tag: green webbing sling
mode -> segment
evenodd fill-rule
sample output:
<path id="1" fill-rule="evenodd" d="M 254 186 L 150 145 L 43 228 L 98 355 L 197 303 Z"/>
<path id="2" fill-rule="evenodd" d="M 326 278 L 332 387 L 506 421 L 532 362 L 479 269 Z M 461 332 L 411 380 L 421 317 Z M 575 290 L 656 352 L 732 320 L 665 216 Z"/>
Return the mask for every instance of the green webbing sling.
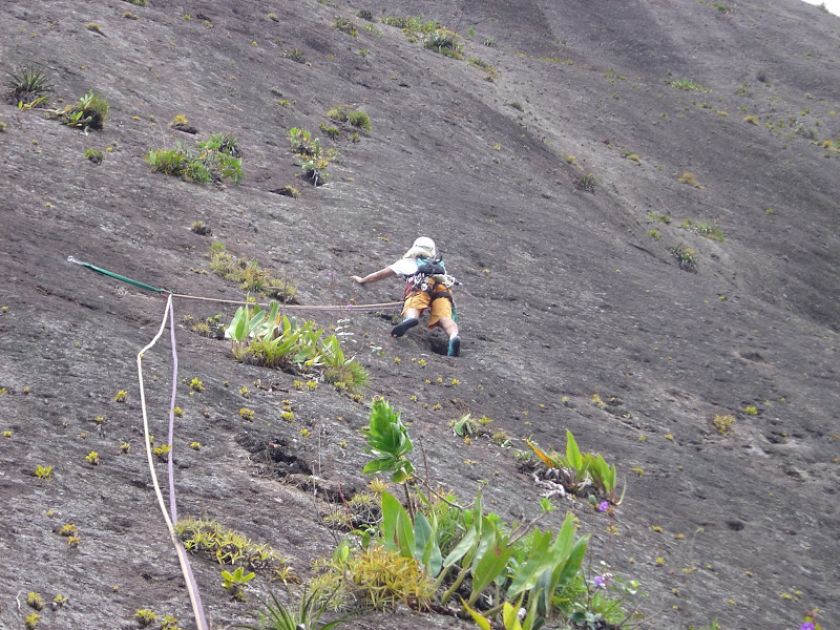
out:
<path id="1" fill-rule="evenodd" d="M 171 292 L 165 290 L 156 288 L 149 285 L 129 278 L 124 276 L 76 259 L 72 256 L 69 256 L 67 261 L 80 265 L 98 273 L 108 276 L 139 288 L 152 292 L 160 294 L 167 294 Z"/>

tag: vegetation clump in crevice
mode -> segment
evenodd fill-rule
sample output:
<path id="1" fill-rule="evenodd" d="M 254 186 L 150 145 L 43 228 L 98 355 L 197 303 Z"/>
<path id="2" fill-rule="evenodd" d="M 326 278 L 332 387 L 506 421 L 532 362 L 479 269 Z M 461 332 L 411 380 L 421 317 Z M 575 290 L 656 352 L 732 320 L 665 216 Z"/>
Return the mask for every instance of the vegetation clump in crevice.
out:
<path id="1" fill-rule="evenodd" d="M 331 120 L 338 123 L 347 125 L 368 132 L 372 130 L 372 124 L 370 118 L 364 111 L 348 105 L 338 105 L 328 110 L 326 116 Z"/>
<path id="2" fill-rule="evenodd" d="M 54 116 L 58 118 L 63 125 L 79 128 L 85 131 L 89 129 L 99 130 L 103 129 L 110 113 L 110 105 L 102 94 L 96 94 L 91 90 L 83 96 L 74 104 L 66 106 L 64 109 L 55 111 Z"/>
<path id="3" fill-rule="evenodd" d="M 207 141 L 199 142 L 193 147 L 178 141 L 175 149 L 153 149 L 148 151 L 144 159 L 149 165 L 152 171 L 179 177 L 190 183 L 222 183 L 225 178 L 239 185 L 244 177 L 242 166 L 242 159 L 237 140 L 234 134 L 217 133 L 210 136 Z"/>
<path id="4" fill-rule="evenodd" d="M 310 132 L 301 128 L 293 127 L 287 133 L 293 154 L 300 160 L 299 165 L 306 180 L 317 187 L 327 182 L 331 175 L 325 171 L 328 167 L 339 155 L 335 149 L 322 149 L 319 138 L 313 138 Z"/>
<path id="5" fill-rule="evenodd" d="M 470 57 L 467 61 L 468 64 L 484 72 L 486 80 L 492 82 L 498 77 L 498 70 L 491 64 L 477 57 Z"/>
<path id="6" fill-rule="evenodd" d="M 358 30 L 355 24 L 350 20 L 344 17 L 336 16 L 333 25 L 335 28 L 353 37 L 357 37 L 358 33 Z"/>
<path id="7" fill-rule="evenodd" d="M 670 248 L 670 252 L 674 257 L 679 267 L 685 271 L 696 273 L 697 267 L 696 255 L 694 249 L 686 246 L 680 243 L 675 245 Z"/>
<path id="8" fill-rule="evenodd" d="M 237 257 L 227 252 L 224 243 L 216 241 L 210 245 L 209 260 L 209 269 L 219 277 L 232 282 L 238 283 L 241 289 L 278 299 L 284 303 L 294 303 L 296 299 L 297 288 L 295 283 L 286 277 L 277 277 L 268 269 L 261 268 L 256 260 L 249 260 L 243 257 Z"/>
<path id="9" fill-rule="evenodd" d="M 369 377 L 367 370 L 352 357 L 346 358 L 338 338 L 335 334 L 322 339 L 324 331 L 313 322 L 289 317 L 280 313 L 280 304 L 273 300 L 267 312 L 257 305 L 239 307 L 224 335 L 231 340 L 231 348 L 234 358 L 241 361 L 295 373 L 320 373 L 325 381 L 335 384 L 339 390 L 355 395 L 367 385 Z"/>
<path id="10" fill-rule="evenodd" d="M 187 551 L 214 559 L 221 565 L 245 568 L 252 571 L 270 571 L 273 576 L 282 578 L 290 582 L 298 581 L 285 560 L 268 544 L 256 544 L 246 536 L 211 519 L 201 519 L 187 517 L 175 523 L 175 531 Z"/>
<path id="11" fill-rule="evenodd" d="M 440 22 L 433 20 L 426 21 L 422 15 L 409 17 L 387 16 L 380 19 L 381 23 L 399 28 L 403 31 L 411 42 L 419 42 L 426 48 L 455 59 L 462 59 L 463 42 L 458 34 L 441 26 Z"/>

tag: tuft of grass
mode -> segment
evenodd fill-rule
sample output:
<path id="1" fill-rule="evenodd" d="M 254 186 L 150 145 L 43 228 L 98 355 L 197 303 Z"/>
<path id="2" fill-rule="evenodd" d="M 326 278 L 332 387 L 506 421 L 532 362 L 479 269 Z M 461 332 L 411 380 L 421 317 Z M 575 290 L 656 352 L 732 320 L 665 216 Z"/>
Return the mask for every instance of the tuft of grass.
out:
<path id="1" fill-rule="evenodd" d="M 498 76 L 498 72 L 494 66 L 488 62 L 484 61 L 477 57 L 470 57 L 467 61 L 468 65 L 472 66 L 484 72 L 485 72 L 485 78 L 492 81 Z"/>
<path id="2" fill-rule="evenodd" d="M 283 57 L 297 63 L 306 64 L 307 61 L 303 52 L 299 49 L 296 48 L 290 51 L 286 51 L 283 53 Z"/>
<path id="3" fill-rule="evenodd" d="M 372 124 L 368 115 L 363 111 L 359 110 L 355 110 L 348 113 L 348 123 L 354 127 L 368 131 L 372 130 Z"/>
<path id="4" fill-rule="evenodd" d="M 134 5 L 143 7 L 147 6 L 147 0 L 123 0 L 129 3 Z"/>
<path id="5" fill-rule="evenodd" d="M 298 189 L 292 186 L 283 186 L 278 189 L 274 192 L 281 195 L 290 197 L 294 199 L 300 199 L 301 195 Z"/>
<path id="6" fill-rule="evenodd" d="M 369 373 L 362 365 L 355 361 L 351 361 L 340 365 L 331 365 L 324 368 L 324 380 L 334 385 L 343 384 L 341 388 L 351 392 L 357 392 L 366 387 L 369 381 Z"/>
<path id="7" fill-rule="evenodd" d="M 86 24 L 86 29 L 93 32 L 100 34 L 103 34 L 101 28 L 99 24 L 94 22 L 89 22 L 91 23 Z"/>
<path id="8" fill-rule="evenodd" d="M 348 120 L 348 107 L 344 105 L 339 105 L 330 109 L 326 114 L 327 117 L 337 122 L 342 123 L 346 123 Z"/>
<path id="9" fill-rule="evenodd" d="M 342 132 L 337 128 L 323 123 L 319 125 L 320 130 L 328 137 L 336 141 L 340 136 Z"/>
<path id="10" fill-rule="evenodd" d="M 212 235 L 212 229 L 208 226 L 201 220 L 197 220 L 191 224 L 191 231 L 197 234 L 204 236 L 208 236 Z"/>
<path id="11" fill-rule="evenodd" d="M 693 173 L 689 172 L 685 172 L 677 178 L 678 182 L 688 185 L 692 187 L 699 188 L 700 186 L 698 181 Z"/>

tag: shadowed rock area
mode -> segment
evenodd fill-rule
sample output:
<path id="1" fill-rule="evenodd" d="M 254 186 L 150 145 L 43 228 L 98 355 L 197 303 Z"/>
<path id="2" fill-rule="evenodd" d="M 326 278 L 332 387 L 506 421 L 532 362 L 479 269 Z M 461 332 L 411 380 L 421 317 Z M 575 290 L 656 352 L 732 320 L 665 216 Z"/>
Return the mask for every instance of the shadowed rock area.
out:
<path id="1" fill-rule="evenodd" d="M 173 297 L 178 368 L 173 458 L 178 517 L 211 518 L 277 550 L 300 577 L 311 577 L 313 560 L 331 555 L 339 537 L 322 519 L 366 484 L 363 434 L 373 396 L 388 398 L 410 424 L 417 474 L 454 491 L 467 504 L 482 486 L 487 507 L 508 521 L 538 515 L 541 489 L 519 466 L 526 438 L 562 452 L 567 428 L 584 450 L 601 453 L 627 481 L 626 497 L 610 516 L 594 511 L 585 498 L 561 500 L 543 523 L 558 528 L 569 509 L 592 536 L 586 564 L 641 582 L 637 628 L 664 628 L 793 629 L 816 607 L 823 629 L 840 627 L 838 358 L 840 138 L 839 18 L 797 0 L 727 2 L 647 0 L 481 2 L 274 0 L 251 2 L 0 1 L 0 75 L 38 67 L 52 83 L 48 101 L 21 108 L 5 94 L 0 107 L 0 265 L 0 564 L 7 576 L 0 588 L 0 628 L 25 628 L 28 592 L 69 598 L 64 607 L 42 610 L 40 628 L 135 628 L 134 611 L 147 607 L 196 628 L 185 583 L 156 497 L 146 456 L 136 356 L 162 327 L 166 298 L 69 262 L 68 256 L 195 300 Z M 297 286 L 297 307 L 394 302 L 403 296 L 397 279 L 362 287 L 348 280 L 392 264 L 420 234 L 433 237 L 455 277 L 463 356 L 446 358 L 444 334 L 418 327 L 399 339 L 389 339 L 393 310 L 288 311 L 344 332 L 343 349 L 370 372 L 369 384 L 357 398 L 330 385 L 295 388 L 296 375 L 234 360 L 228 341 L 196 334 L 184 318 L 230 320 L 247 290 L 212 273 L 208 258 L 213 240 Z M 215 132 L 235 135 L 245 178 L 198 184 L 151 170 L 146 153 L 206 141 Z M 261 574 L 248 586 L 249 602 L 237 603 L 222 589 L 219 564 L 197 555 L 190 558 L 211 628 L 245 623 L 257 597 L 283 588 Z M 173 350 L 168 333 L 142 358 L 149 429 L 157 446 L 167 443 Z M 421 15 L 458 34 L 462 59 L 439 54 L 379 19 Z M 360 616 L 346 626 L 364 629 L 477 627 L 456 617 L 402 609 Z M 286 136 L 296 126 L 337 152 L 322 186 L 308 182 Z M 91 91 L 107 100 L 110 112 L 101 130 L 62 125 L 62 110 Z M 509 441 L 454 436 L 450 422 L 466 414 L 488 417 Z M 326 112 L 340 105 L 369 115 L 370 131 L 330 119 Z M 151 464 L 168 495 L 167 466 L 155 457 Z M 75 547 L 59 531 L 68 523 L 79 530 Z M 339 17 L 355 25 L 355 36 L 335 26 Z M 53 467 L 50 481 L 35 477 L 37 467 Z M 733 416 L 727 431 L 713 423 L 716 417 Z"/>

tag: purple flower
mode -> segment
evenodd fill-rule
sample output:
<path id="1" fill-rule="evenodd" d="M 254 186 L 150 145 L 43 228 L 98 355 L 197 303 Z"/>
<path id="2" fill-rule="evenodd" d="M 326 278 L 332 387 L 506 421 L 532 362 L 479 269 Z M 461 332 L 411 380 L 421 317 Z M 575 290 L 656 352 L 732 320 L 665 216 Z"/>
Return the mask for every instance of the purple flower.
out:
<path id="1" fill-rule="evenodd" d="M 603 501 L 598 505 L 598 510 L 601 512 L 606 512 L 609 508 L 609 504 L 607 501 Z M 802 630 L 804 629 L 799 629 Z"/>
<path id="2" fill-rule="evenodd" d="M 815 624 L 811 621 L 807 621 L 800 626 L 800 630 L 816 630 Z"/>
<path id="3" fill-rule="evenodd" d="M 604 588 L 606 584 L 606 580 L 604 576 L 599 576 L 594 577 L 594 584 L 596 588 Z M 806 630 L 804 627 L 799 629 L 801 630 Z"/>

